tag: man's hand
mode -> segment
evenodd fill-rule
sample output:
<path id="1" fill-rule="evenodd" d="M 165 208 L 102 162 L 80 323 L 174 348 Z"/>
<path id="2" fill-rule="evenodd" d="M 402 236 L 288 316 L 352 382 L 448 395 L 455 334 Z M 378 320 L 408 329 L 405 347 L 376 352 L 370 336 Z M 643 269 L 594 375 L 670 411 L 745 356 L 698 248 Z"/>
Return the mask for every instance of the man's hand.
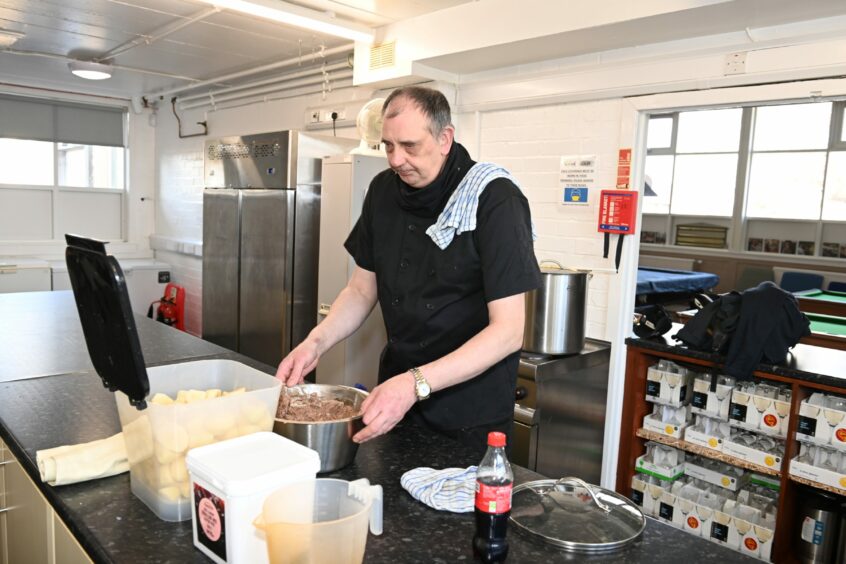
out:
<path id="1" fill-rule="evenodd" d="M 353 437 L 353 441 L 361 443 L 386 433 L 392 429 L 404 416 L 417 400 L 415 390 L 415 378 L 408 372 L 391 378 L 375 388 L 369 395 L 362 404 L 363 421 L 366 426 Z"/>
<path id="2" fill-rule="evenodd" d="M 307 339 L 300 344 L 285 357 L 280 364 L 277 370 L 276 377 L 281 380 L 288 386 L 294 386 L 303 382 L 304 376 L 310 372 L 318 365 L 319 355 L 316 344 Z"/>

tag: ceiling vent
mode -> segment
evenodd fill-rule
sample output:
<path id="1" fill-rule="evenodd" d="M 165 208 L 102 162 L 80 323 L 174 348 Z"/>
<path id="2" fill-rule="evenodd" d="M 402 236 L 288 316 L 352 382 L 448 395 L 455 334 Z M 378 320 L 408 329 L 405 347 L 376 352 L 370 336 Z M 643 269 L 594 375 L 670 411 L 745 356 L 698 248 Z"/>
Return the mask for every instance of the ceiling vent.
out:
<path id="1" fill-rule="evenodd" d="M 395 50 L 396 42 L 392 41 L 387 43 L 371 46 L 370 51 L 369 69 L 374 70 L 391 67 L 393 67 L 395 63 Z"/>

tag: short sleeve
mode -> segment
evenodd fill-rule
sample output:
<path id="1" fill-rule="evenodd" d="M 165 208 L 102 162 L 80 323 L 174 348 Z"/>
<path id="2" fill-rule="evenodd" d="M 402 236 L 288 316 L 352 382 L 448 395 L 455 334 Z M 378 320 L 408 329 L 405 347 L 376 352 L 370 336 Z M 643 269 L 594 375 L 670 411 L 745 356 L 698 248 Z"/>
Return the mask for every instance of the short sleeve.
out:
<path id="1" fill-rule="evenodd" d="M 373 204 L 372 195 L 373 191 L 372 188 L 367 190 L 362 208 L 362 212 L 344 244 L 344 246 L 359 267 L 375 273 L 375 263 L 373 253 L 373 226 L 372 221 L 373 215 L 372 210 Z"/>
<path id="2" fill-rule="evenodd" d="M 531 218 L 528 201 L 514 184 L 505 179 L 498 179 L 491 182 L 481 194 L 477 217 L 476 240 L 481 262 L 485 298 L 487 302 L 522 293 L 539 288 L 541 284 L 541 275 L 534 253 L 531 226 Z"/>

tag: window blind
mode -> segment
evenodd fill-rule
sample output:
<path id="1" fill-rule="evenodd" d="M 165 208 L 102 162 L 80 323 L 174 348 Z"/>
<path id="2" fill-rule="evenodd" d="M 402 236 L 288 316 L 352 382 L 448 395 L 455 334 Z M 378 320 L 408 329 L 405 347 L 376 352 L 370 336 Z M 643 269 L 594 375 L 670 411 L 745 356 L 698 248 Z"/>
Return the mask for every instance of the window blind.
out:
<path id="1" fill-rule="evenodd" d="M 124 126 L 126 109 L 122 108 L 90 105 L 22 97 L 3 95 L 0 98 L 0 137 L 80 144 L 124 147 Z"/>

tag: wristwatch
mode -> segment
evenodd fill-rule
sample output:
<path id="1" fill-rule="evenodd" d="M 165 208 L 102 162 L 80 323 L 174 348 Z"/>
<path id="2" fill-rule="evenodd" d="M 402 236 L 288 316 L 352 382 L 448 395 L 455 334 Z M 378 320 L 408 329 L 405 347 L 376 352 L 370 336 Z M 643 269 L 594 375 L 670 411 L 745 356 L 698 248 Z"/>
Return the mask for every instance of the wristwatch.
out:
<path id="1" fill-rule="evenodd" d="M 413 367 L 408 370 L 415 377 L 415 391 L 418 401 L 421 401 L 429 398 L 432 389 L 420 370 L 416 367 Z"/>

